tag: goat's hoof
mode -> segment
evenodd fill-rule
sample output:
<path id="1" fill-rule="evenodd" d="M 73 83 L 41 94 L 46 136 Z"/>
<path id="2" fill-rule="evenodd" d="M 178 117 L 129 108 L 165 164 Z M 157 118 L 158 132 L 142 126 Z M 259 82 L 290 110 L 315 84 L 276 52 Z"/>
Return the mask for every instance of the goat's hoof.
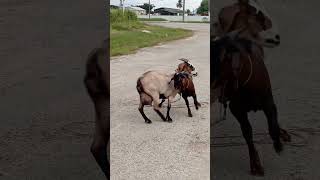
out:
<path id="1" fill-rule="evenodd" d="M 145 123 L 150 124 L 153 122 L 150 120 L 145 120 Z"/>
<path id="2" fill-rule="evenodd" d="M 172 123 L 172 121 L 171 117 L 168 117 L 167 120 L 169 123 Z"/>
<path id="3" fill-rule="evenodd" d="M 188 115 L 189 117 L 193 117 L 193 116 L 190 112 Z"/>
<path id="4" fill-rule="evenodd" d="M 281 142 L 280 141 L 278 142 L 274 142 L 273 145 L 276 152 L 280 155 L 280 152 L 284 151 L 283 150 L 283 146 Z"/>
<path id="5" fill-rule="evenodd" d="M 291 142 L 291 137 L 287 131 L 283 129 L 280 128 L 280 138 L 285 142 Z"/>
<path id="6" fill-rule="evenodd" d="M 260 177 L 264 176 L 264 170 L 262 166 L 260 165 L 261 166 L 256 166 L 252 168 L 251 169 L 251 174 L 255 176 L 260 176 Z"/>
<path id="7" fill-rule="evenodd" d="M 250 156 L 250 164 L 251 174 L 255 176 L 264 176 L 264 170 L 262 165 L 261 164 L 259 156 L 257 151 L 255 151 L 253 155 L 252 153 Z"/>

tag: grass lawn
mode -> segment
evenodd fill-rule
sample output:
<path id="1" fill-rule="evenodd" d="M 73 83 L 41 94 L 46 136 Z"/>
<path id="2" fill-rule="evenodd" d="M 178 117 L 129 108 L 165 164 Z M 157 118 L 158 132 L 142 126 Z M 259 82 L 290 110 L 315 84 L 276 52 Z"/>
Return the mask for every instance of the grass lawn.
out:
<path id="1" fill-rule="evenodd" d="M 155 45 L 159 43 L 164 42 L 175 40 L 191 36 L 193 34 L 191 30 L 168 28 L 164 27 L 147 25 L 139 22 L 139 23 L 134 25 L 129 28 L 124 28 L 125 26 L 119 25 L 115 26 L 111 26 L 111 38 L 110 42 L 111 48 L 111 56 L 125 55 L 128 54 L 133 53 L 137 50 L 141 48 Z M 149 32 L 141 32 L 144 30 Z"/>

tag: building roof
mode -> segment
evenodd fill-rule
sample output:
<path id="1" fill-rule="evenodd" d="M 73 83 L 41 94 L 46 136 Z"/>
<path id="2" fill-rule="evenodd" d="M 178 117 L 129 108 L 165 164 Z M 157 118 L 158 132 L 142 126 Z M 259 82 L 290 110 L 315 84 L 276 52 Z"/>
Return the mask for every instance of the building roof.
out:
<path id="1" fill-rule="evenodd" d="M 158 12 L 165 11 L 171 13 L 183 13 L 183 11 L 179 9 L 170 8 L 162 7 L 161 8 L 155 9 L 154 12 Z"/>

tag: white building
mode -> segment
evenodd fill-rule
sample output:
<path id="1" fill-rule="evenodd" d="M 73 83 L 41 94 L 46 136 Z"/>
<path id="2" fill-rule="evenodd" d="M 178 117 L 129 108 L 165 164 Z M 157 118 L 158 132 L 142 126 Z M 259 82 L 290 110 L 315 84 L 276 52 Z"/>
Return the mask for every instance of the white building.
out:
<path id="1" fill-rule="evenodd" d="M 129 10 L 134 12 L 138 15 L 145 15 L 146 14 L 146 10 L 139 7 L 131 6 L 125 7 L 126 10 Z"/>

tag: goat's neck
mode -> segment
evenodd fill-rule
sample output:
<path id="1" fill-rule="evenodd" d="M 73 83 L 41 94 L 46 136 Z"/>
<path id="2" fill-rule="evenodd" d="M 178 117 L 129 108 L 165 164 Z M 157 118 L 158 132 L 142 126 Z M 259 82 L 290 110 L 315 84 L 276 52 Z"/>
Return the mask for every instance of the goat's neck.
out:
<path id="1" fill-rule="evenodd" d="M 172 91 L 168 94 L 172 94 L 174 96 L 180 91 L 176 89 L 175 89 L 174 85 L 174 81 L 171 79 L 174 77 L 175 73 L 173 73 L 169 75 L 169 85 L 170 89 L 169 87 L 170 90 L 168 91 Z"/>

